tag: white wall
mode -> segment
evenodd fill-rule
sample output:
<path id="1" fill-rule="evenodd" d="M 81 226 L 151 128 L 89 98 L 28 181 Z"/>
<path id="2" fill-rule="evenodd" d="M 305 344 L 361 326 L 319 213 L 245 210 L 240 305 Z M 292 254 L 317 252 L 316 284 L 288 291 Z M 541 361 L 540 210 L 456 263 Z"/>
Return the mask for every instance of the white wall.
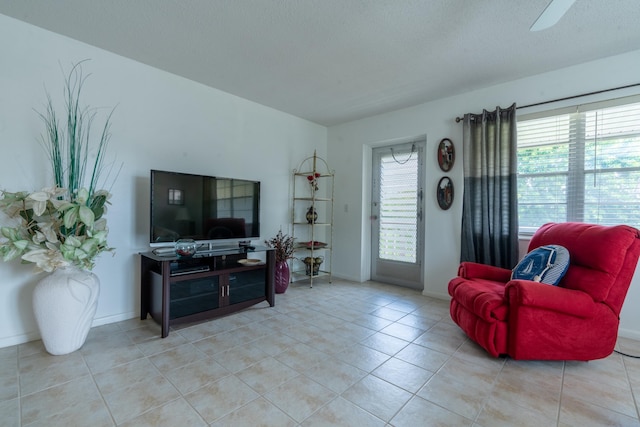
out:
<path id="1" fill-rule="evenodd" d="M 630 53 L 608 58 L 523 79 L 381 115 L 360 120 L 329 128 L 328 139 L 329 162 L 336 170 L 336 202 L 334 242 L 334 276 L 363 281 L 370 277 L 369 266 L 370 229 L 368 220 L 370 195 L 370 147 L 384 143 L 423 134 L 427 134 L 426 211 L 424 278 L 424 294 L 448 299 L 447 282 L 455 275 L 459 261 L 463 183 L 462 160 L 462 124 L 455 123 L 454 118 L 468 112 L 479 113 L 484 109 L 493 110 L 495 106 L 508 107 L 514 102 L 524 105 L 640 82 L 640 50 Z M 449 137 L 455 143 L 457 159 L 453 168 L 448 174 L 454 182 L 455 198 L 452 207 L 446 211 L 440 210 L 435 199 L 436 184 L 443 175 L 437 164 L 436 149 L 440 139 Z M 636 273 L 622 312 L 621 334 L 640 339 L 640 274 Z M 640 87 L 629 90 L 582 98 L 578 102 L 586 102 L 632 94 L 640 93 Z M 518 113 L 526 113 L 572 104 L 568 101 L 550 106 L 522 109 Z"/>
<path id="2" fill-rule="evenodd" d="M 139 274 L 137 253 L 147 249 L 148 209 L 148 174 L 152 168 L 262 180 L 262 238 L 273 236 L 280 226 L 287 231 L 290 212 L 290 171 L 315 150 L 336 170 L 333 275 L 362 282 L 369 277 L 369 241 L 370 147 L 384 143 L 427 134 L 425 286 L 424 294 L 447 298 L 446 286 L 458 266 L 462 187 L 461 125 L 454 122 L 456 115 L 517 103 L 521 105 L 639 82 L 640 51 L 605 59 L 341 125 L 329 129 L 210 88 L 7 17 L 0 14 L 0 128 L 0 188 L 12 191 L 34 189 L 50 184 L 48 163 L 37 141 L 43 127 L 33 109 L 42 109 L 45 85 L 56 100 L 60 99 L 63 76 L 60 68 L 90 57 L 84 71 L 92 74 L 85 88 L 85 101 L 92 106 L 118 106 L 113 118 L 112 141 L 109 152 L 125 165 L 112 191 L 114 195 L 108 215 L 111 245 L 117 248 L 115 256 L 103 255 L 95 270 L 103 283 L 95 325 L 136 317 L 139 313 Z M 0 262 L 0 348 L 38 338 L 31 307 L 31 293 L 38 277 L 30 273 L 31 266 Z M 446 136 L 456 143 L 457 161 L 449 175 L 454 179 L 456 194 L 452 208 L 446 211 L 439 210 L 434 196 L 436 183 L 442 175 L 435 158 L 437 143 Z M 640 280 L 637 273 L 622 312 L 621 334 L 640 339 Z M 586 101 L 611 96 L 605 95 L 581 100 Z"/>
<path id="3" fill-rule="evenodd" d="M 84 88 L 84 101 L 93 107 L 117 107 L 113 117 L 112 138 L 108 154 L 125 164 L 113 188 L 112 204 L 107 215 L 110 231 L 109 244 L 116 248 L 115 256 L 102 255 L 94 271 L 101 278 L 101 292 L 95 325 L 136 317 L 139 313 L 139 273 L 137 253 L 148 249 L 149 169 L 160 169 L 258 180 L 262 182 L 261 241 L 275 234 L 280 227 L 287 232 L 290 219 L 290 174 L 303 158 L 310 156 L 316 148 L 319 156 L 326 156 L 327 128 L 173 75 L 4 16 L 0 15 L 0 136 L 0 188 L 10 191 L 34 190 L 51 184 L 47 158 L 37 139 L 44 128 L 33 108 L 41 111 L 45 101 L 45 85 L 55 101 L 62 101 L 63 70 L 68 73 L 71 64 L 90 57 L 83 70 L 92 74 Z M 0 348 L 39 338 L 31 307 L 31 292 L 39 276 L 31 274 L 31 266 L 0 262 Z"/>

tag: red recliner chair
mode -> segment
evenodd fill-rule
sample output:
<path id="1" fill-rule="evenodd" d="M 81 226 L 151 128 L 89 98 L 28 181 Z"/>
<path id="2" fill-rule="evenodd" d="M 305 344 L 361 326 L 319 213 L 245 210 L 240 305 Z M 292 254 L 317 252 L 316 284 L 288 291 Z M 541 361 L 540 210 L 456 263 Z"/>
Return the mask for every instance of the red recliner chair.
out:
<path id="1" fill-rule="evenodd" d="M 529 251 L 544 245 L 561 245 L 568 249 L 571 261 L 565 275 L 557 286 L 525 280 L 511 280 L 511 270 L 469 262 L 461 263 L 457 276 L 449 282 L 448 291 L 451 296 L 450 311 L 452 318 L 468 336 L 494 357 L 507 355 L 514 359 L 557 360 L 592 360 L 606 357 L 612 353 L 617 339 L 620 312 L 640 255 L 640 231 L 628 226 L 605 226 L 580 223 L 549 223 L 539 228 L 530 241 Z"/>

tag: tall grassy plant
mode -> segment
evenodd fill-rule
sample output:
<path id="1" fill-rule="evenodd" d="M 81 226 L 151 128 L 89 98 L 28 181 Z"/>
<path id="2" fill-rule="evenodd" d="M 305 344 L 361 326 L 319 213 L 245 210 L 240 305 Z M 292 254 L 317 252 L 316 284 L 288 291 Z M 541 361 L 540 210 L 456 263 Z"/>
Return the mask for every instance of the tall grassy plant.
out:
<path id="1" fill-rule="evenodd" d="M 83 86 L 88 76 L 83 75 L 82 64 L 86 61 L 81 61 L 73 66 L 65 81 L 64 93 L 65 101 L 66 125 L 59 121 L 51 96 L 47 92 L 47 101 L 46 108 L 44 113 L 37 112 L 45 125 L 45 134 L 40 138 L 50 159 L 55 183 L 58 187 L 67 189 L 71 195 L 77 194 L 81 188 L 87 188 L 90 200 L 98 187 L 100 178 L 104 170 L 104 155 L 110 138 L 111 118 L 115 108 L 108 115 L 104 123 L 99 139 L 95 143 L 92 137 L 92 127 L 97 115 L 97 109 L 81 106 L 81 95 Z M 85 186 L 85 176 L 89 160 L 89 153 L 93 147 L 95 151 L 95 158 L 91 167 L 91 175 L 88 186 Z"/>

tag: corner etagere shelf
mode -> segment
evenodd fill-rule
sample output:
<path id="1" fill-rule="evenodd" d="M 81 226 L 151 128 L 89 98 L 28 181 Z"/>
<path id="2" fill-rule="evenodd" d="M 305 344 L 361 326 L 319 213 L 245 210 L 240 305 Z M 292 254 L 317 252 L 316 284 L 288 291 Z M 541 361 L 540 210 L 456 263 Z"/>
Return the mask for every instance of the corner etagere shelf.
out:
<path id="1" fill-rule="evenodd" d="M 295 255 L 292 261 L 292 281 L 303 280 L 309 280 L 311 288 L 316 279 L 323 277 L 331 283 L 333 233 L 334 191 L 334 171 L 329 168 L 325 160 L 317 156 L 314 150 L 314 155 L 303 160 L 298 168 L 293 170 L 292 236 L 295 242 Z M 321 260 L 318 268 L 316 260 Z M 312 212 L 317 212 L 317 217 Z"/>

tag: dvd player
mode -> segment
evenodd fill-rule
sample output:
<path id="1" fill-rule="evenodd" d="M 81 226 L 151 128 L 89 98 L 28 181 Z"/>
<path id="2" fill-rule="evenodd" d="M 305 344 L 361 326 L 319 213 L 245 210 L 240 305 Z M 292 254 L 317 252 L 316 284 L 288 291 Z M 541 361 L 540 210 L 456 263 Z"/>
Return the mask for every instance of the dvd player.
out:
<path id="1" fill-rule="evenodd" d="M 169 256 L 177 254 L 174 247 L 160 247 L 158 248 L 157 248 L 152 251 L 155 255 L 160 256 Z"/>

